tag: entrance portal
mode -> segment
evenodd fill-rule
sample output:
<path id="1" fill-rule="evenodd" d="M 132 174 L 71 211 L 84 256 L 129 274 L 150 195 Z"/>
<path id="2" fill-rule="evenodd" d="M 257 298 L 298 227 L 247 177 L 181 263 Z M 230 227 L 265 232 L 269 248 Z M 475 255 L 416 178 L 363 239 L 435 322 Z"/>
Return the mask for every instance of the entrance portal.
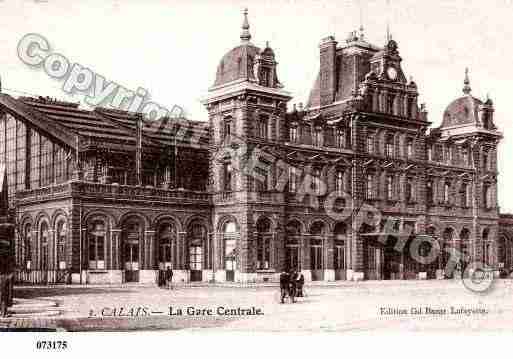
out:
<path id="1" fill-rule="evenodd" d="M 125 273 L 125 282 L 139 282 L 140 245 L 140 240 L 142 236 L 142 229 L 137 221 L 130 221 L 125 226 L 123 234 L 123 260 Z"/>

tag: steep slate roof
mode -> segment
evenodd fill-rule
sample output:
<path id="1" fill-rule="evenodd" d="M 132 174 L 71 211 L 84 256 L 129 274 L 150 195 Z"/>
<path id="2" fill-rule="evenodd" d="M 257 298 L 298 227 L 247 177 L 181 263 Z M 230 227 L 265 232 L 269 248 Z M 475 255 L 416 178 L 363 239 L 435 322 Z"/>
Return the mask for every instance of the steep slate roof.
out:
<path id="1" fill-rule="evenodd" d="M 10 112 L 18 115 L 47 134 L 54 137 L 71 147 L 76 148 L 76 135 L 81 138 L 80 145 L 90 143 L 114 150 L 127 151 L 132 151 L 136 145 L 136 114 L 124 111 L 101 108 L 93 110 L 86 110 L 78 108 L 78 104 L 74 103 L 59 101 L 41 97 L 37 98 L 21 97 L 17 99 L 5 94 L 0 94 L 0 105 Z M 177 129 L 176 124 L 186 125 L 196 132 L 201 139 L 198 144 L 190 144 L 182 139 L 176 143 L 186 146 L 205 148 L 208 144 L 208 124 L 186 120 L 175 121 L 175 127 L 168 126 L 163 128 L 143 120 L 143 134 L 142 138 L 143 148 L 157 150 L 165 146 L 174 145 L 174 134 Z"/>

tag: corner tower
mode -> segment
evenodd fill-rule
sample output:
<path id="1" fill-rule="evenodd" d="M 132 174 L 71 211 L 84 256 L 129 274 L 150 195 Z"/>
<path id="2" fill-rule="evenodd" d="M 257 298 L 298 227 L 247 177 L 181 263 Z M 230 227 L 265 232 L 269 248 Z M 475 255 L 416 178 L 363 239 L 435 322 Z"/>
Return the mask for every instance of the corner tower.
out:
<path id="1" fill-rule="evenodd" d="M 247 8 L 243 13 L 243 22 L 240 37 L 240 44 L 224 55 L 218 66 L 214 85 L 210 89 L 204 104 L 208 110 L 211 133 L 210 152 L 210 190 L 214 193 L 213 198 L 214 250 L 216 254 L 215 269 L 215 281 L 256 281 L 261 273 L 274 273 L 280 270 L 280 260 L 274 256 L 271 248 L 276 242 L 258 235 L 256 230 L 274 236 L 281 215 L 283 200 L 274 192 L 275 178 L 273 159 L 256 165 L 247 160 L 257 153 L 255 149 L 268 155 L 274 151 L 275 146 L 282 139 L 287 102 L 291 99 L 290 94 L 284 90 L 277 76 L 277 64 L 274 51 L 268 44 L 262 49 L 252 43 Z M 265 216 L 265 223 L 258 228 L 257 224 Z"/>

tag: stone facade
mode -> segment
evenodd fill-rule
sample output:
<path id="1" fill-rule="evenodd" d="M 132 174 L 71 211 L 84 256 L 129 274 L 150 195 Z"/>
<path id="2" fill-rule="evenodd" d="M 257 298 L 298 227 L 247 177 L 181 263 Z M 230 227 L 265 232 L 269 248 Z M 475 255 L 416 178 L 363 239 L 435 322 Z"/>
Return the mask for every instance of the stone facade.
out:
<path id="1" fill-rule="evenodd" d="M 73 104 L 42 98 L 14 98 L 1 93 L 0 154 L 7 164 L 11 203 L 17 209 L 17 248 L 18 280 L 31 282 L 116 283 L 127 282 L 156 283 L 165 268 L 173 267 L 175 282 L 204 281 L 266 282 L 277 281 L 281 270 L 300 270 L 308 281 L 325 281 L 378 279 L 430 279 L 461 275 L 470 262 L 483 262 L 494 270 L 511 267 L 511 218 L 500 214 L 497 202 L 497 146 L 502 136 L 494 124 L 492 100 L 482 101 L 472 96 L 467 72 L 462 95 L 448 106 L 440 127 L 431 129 L 425 105 L 418 105 L 418 85 L 403 73 L 397 42 L 390 39 L 383 48 L 367 43 L 362 33 L 353 32 L 342 46 L 332 36 L 322 40 L 319 48 L 320 70 L 306 105 L 294 105 L 287 111 L 291 97 L 279 80 L 275 54 L 268 44 L 262 49 L 252 44 L 246 12 L 239 44 L 220 59 L 215 82 L 203 102 L 208 112 L 208 123 L 163 118 L 158 126 L 145 123 L 139 114 L 103 109 L 86 111 Z M 423 258 L 438 247 L 442 253 L 429 263 L 422 263 L 411 256 L 417 251 Z M 415 239 L 424 233 L 433 239 L 417 249 Z"/>

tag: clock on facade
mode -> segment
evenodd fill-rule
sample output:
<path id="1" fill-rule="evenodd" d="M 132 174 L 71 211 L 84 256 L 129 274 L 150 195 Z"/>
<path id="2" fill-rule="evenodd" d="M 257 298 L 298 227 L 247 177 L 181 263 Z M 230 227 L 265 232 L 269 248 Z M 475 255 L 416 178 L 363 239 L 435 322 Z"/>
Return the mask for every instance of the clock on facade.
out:
<path id="1" fill-rule="evenodd" d="M 390 79 L 392 80 L 396 80 L 397 76 L 397 70 L 393 67 L 389 67 L 387 70 L 387 74 Z"/>

